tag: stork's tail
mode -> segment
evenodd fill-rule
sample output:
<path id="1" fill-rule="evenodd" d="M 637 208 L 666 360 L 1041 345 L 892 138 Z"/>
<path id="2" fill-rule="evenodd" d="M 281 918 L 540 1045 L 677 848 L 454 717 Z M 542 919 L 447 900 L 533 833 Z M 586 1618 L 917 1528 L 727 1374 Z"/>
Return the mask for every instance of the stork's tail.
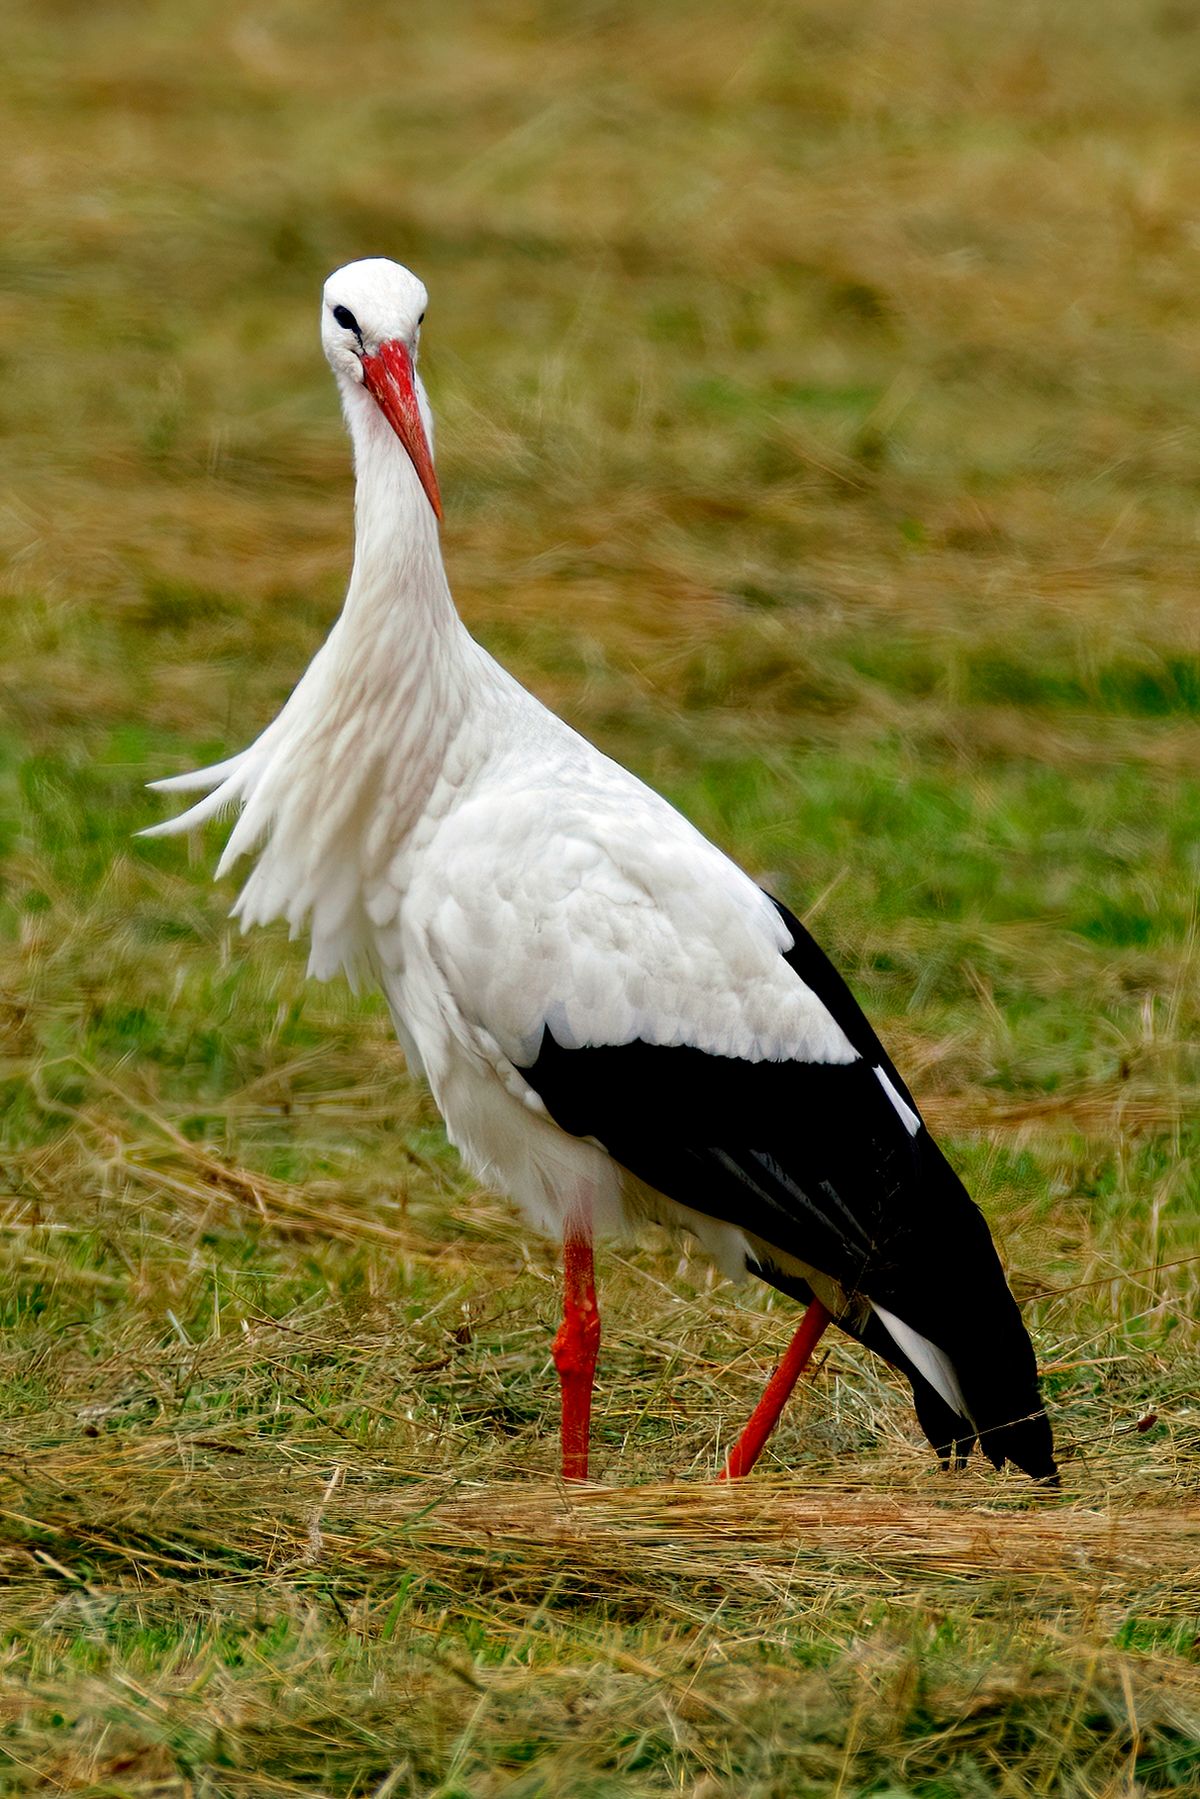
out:
<path id="1" fill-rule="evenodd" d="M 984 1218 L 925 1129 L 913 1141 L 921 1163 L 922 1205 L 907 1230 L 894 1233 L 865 1277 L 854 1301 L 834 1318 L 841 1329 L 904 1373 L 911 1382 L 917 1418 L 944 1467 L 963 1467 L 976 1442 L 997 1468 L 1007 1460 L 1045 1486 L 1058 1485 L 1051 1428 L 1040 1397 L 1035 1355 Z M 806 1305 L 814 1296 L 807 1281 L 766 1260 L 747 1260 L 750 1271 Z"/>
<path id="2" fill-rule="evenodd" d="M 945 1468 L 964 1466 L 976 1441 L 997 1469 L 1007 1460 L 1033 1478 L 1047 1485 L 1059 1484 L 1051 1431 L 1037 1388 L 1036 1379 L 1026 1389 L 1025 1401 L 1011 1398 L 1000 1407 L 1007 1415 L 999 1419 L 989 1412 L 980 1413 L 981 1400 L 977 1392 L 972 1394 L 973 1419 L 953 1407 L 897 1346 L 874 1314 L 850 1330 L 852 1335 L 905 1373 L 911 1382 L 918 1422 Z M 1011 1416 L 1011 1405 L 1025 1403 L 1030 1407 L 1024 1415 Z"/>
<path id="3" fill-rule="evenodd" d="M 876 1308 L 862 1339 L 910 1375 L 919 1421 L 943 1462 L 961 1464 L 975 1440 L 997 1468 L 1008 1460 L 1040 1482 L 1057 1482 L 1052 1433 L 1040 1395 L 1035 1352 L 983 1217 L 933 1139 L 923 1130 L 918 1140 L 924 1202 L 919 1228 L 920 1240 L 894 1242 L 882 1280 L 865 1283 Z M 936 1349 L 936 1365 L 926 1365 L 888 1324 L 891 1311 L 900 1316 L 908 1330 Z M 950 1380 L 938 1377 L 942 1365 L 950 1370 Z"/>

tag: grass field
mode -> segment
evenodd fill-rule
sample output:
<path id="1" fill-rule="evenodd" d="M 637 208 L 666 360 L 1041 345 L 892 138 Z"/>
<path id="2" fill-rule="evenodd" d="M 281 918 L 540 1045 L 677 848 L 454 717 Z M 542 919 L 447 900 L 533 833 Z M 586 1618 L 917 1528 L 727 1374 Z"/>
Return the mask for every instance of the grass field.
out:
<path id="1" fill-rule="evenodd" d="M 1196 890 L 1200 840 L 1200 226 L 1199 14 L 1188 4 L 1003 5 L 994 0 L 527 6 L 16 1 L 5 11 L 0 544 L 0 1257 L 0 1791 L 140 1795 L 437 1795 L 439 1799 L 806 1799 L 1184 1795 L 1200 1792 L 1200 1073 Z M 273 714 L 338 610 L 350 552 L 349 462 L 315 328 L 320 281 L 340 261 L 376 252 L 412 263 L 432 292 L 422 365 L 436 407 L 450 577 L 471 628 L 547 700 L 658 786 L 809 919 L 867 1005 L 995 1227 L 1037 1344 L 1063 1456 L 1064 1494 L 1048 1499 L 1017 1477 L 938 1475 L 896 1380 L 844 1341 L 832 1344 L 751 1481 L 724 1492 L 711 1479 L 795 1319 L 782 1299 L 717 1283 L 686 1245 L 655 1236 L 605 1254 L 594 1488 L 556 1482 L 555 1255 L 461 1172 L 374 999 L 305 983 L 303 947 L 233 932 L 210 874 L 218 843 L 134 842 L 166 809 L 142 783 L 238 748 Z"/>

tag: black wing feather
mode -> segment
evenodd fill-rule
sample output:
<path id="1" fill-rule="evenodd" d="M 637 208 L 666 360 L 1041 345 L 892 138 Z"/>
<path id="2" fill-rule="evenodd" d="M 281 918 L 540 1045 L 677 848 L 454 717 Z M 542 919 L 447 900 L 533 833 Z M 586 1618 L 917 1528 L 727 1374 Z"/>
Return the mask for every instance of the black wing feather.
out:
<path id="1" fill-rule="evenodd" d="M 875 1300 L 945 1352 L 954 1367 L 972 1418 L 959 1417 L 897 1347 L 878 1318 L 855 1311 L 837 1322 L 910 1376 L 920 1422 L 943 1460 L 961 1461 L 978 1432 L 984 1450 L 998 1466 L 1006 1456 L 1039 1479 L 1055 1474 L 1050 1428 L 1039 1399 L 1033 1350 L 983 1218 L 923 1125 L 911 1135 L 874 1071 L 881 1067 L 911 1106 L 908 1090 L 846 984 L 798 920 L 774 901 L 794 940 L 785 958 L 841 1025 L 862 1059 L 847 1065 L 742 1061 L 686 1047 L 643 1043 L 564 1049 L 546 1029 L 535 1061 L 522 1071 L 557 1123 L 573 1135 L 593 1137 L 640 1180 L 697 1211 L 742 1229 L 834 1278 L 849 1293 Z M 804 1286 L 775 1268 L 753 1264 L 753 1271 L 789 1292 Z"/>

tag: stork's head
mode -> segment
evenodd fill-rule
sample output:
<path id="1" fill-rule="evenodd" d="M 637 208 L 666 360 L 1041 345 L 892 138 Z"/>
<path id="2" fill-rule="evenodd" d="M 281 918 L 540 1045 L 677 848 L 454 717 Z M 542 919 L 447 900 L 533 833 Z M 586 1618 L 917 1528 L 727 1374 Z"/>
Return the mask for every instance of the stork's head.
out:
<path id="1" fill-rule="evenodd" d="M 403 266 L 384 258 L 369 258 L 345 265 L 330 276 L 324 285 L 321 330 L 326 355 L 343 391 L 365 390 L 406 450 L 434 513 L 441 519 L 442 507 L 431 453 L 432 419 L 425 393 L 416 371 L 420 327 L 425 315 L 428 294 L 419 279 Z"/>

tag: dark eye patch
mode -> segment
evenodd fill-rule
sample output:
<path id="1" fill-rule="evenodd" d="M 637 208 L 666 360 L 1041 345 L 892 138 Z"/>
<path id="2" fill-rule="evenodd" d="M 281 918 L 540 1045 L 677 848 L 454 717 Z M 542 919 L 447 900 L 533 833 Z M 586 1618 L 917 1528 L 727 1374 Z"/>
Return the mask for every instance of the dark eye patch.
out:
<path id="1" fill-rule="evenodd" d="M 356 319 L 352 312 L 344 306 L 338 305 L 333 308 L 333 317 L 339 325 L 354 332 L 361 342 L 362 334 Z"/>

